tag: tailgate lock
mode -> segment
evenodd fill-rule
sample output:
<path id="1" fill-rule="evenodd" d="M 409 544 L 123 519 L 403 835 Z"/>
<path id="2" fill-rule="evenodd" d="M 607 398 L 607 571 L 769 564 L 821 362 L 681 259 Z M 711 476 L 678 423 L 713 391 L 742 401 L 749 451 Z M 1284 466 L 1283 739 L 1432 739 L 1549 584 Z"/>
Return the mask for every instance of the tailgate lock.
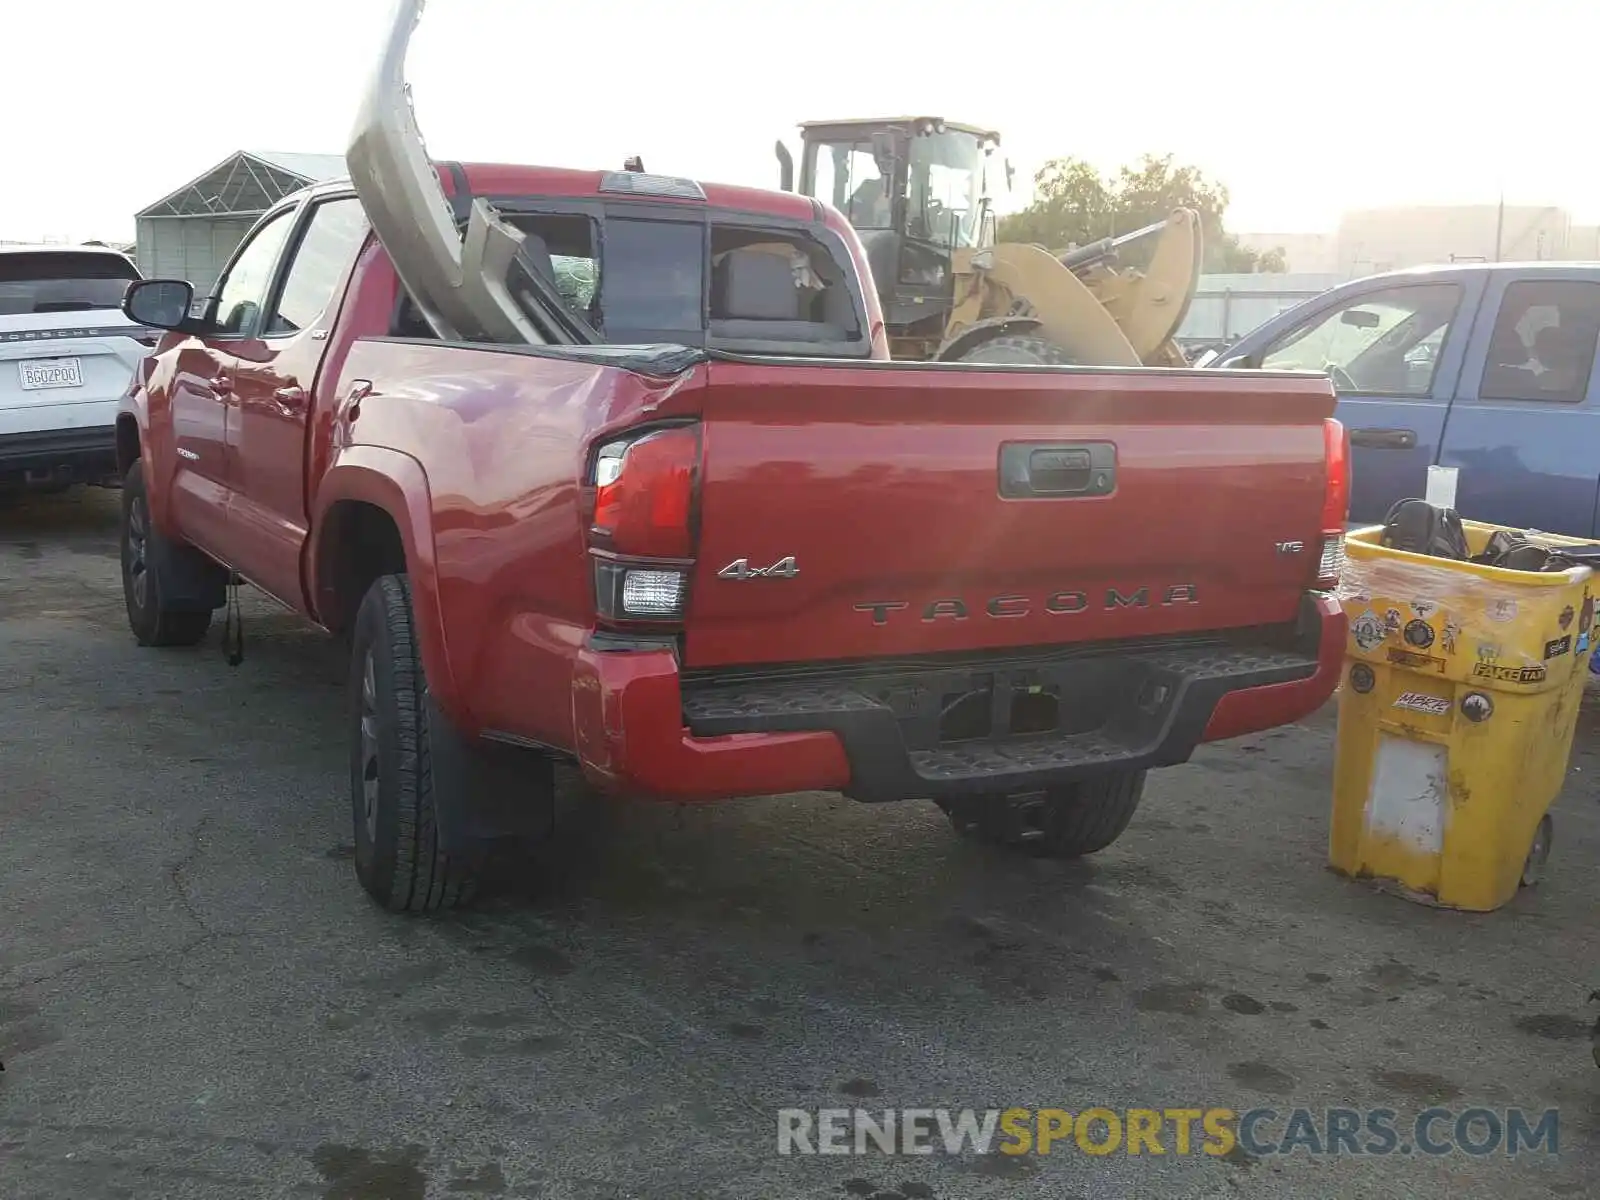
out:
<path id="1" fill-rule="evenodd" d="M 1109 442 L 1081 443 L 1008 443 L 1001 446 L 999 468 L 999 491 L 1003 498 L 1090 497 L 1110 495 L 1115 489 L 1116 453 L 1114 444 Z"/>

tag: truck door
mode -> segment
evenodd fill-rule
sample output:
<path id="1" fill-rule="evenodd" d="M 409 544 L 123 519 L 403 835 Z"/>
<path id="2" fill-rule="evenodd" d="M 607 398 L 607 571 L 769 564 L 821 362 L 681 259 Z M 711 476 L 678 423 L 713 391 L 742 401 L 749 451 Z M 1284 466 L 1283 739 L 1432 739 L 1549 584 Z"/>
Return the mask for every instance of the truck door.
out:
<path id="1" fill-rule="evenodd" d="M 308 418 L 317 372 L 329 345 L 329 334 L 341 287 L 369 230 L 358 199 L 351 195 L 309 201 L 268 298 L 258 336 L 239 347 L 234 388 L 237 411 L 232 460 L 233 497 L 229 515 L 229 539 L 238 572 L 271 594 L 298 607 L 303 601 L 301 555 L 308 531 L 306 479 Z"/>
<path id="2" fill-rule="evenodd" d="M 1347 292 L 1272 338 L 1252 359 L 1261 369 L 1296 369 L 1328 372 L 1340 397 L 1336 414 L 1349 431 L 1352 450 L 1351 522 L 1380 522 L 1395 500 L 1424 495 L 1427 469 L 1435 460 L 1464 353 L 1470 319 L 1484 287 L 1479 276 L 1461 275 L 1400 283 L 1376 280 L 1372 289 Z"/>
<path id="3" fill-rule="evenodd" d="M 1438 463 L 1458 468 L 1456 507 L 1468 519 L 1583 537 L 1594 536 L 1596 507 L 1600 494 L 1600 376 L 1594 369 L 1600 326 L 1600 280 L 1591 268 L 1554 266 L 1534 272 L 1495 271 L 1474 329 L 1457 393 L 1449 413 Z"/>
<path id="4" fill-rule="evenodd" d="M 214 326 L 204 337 L 189 338 L 178 348 L 168 396 L 176 454 L 171 496 L 172 513 L 179 528 L 200 547 L 219 554 L 225 544 L 226 515 L 232 496 L 231 432 L 236 421 L 238 350 L 249 343 L 270 288 L 275 267 L 294 224 L 294 208 L 286 208 L 265 219 L 238 246 L 212 292 L 209 306 Z"/>

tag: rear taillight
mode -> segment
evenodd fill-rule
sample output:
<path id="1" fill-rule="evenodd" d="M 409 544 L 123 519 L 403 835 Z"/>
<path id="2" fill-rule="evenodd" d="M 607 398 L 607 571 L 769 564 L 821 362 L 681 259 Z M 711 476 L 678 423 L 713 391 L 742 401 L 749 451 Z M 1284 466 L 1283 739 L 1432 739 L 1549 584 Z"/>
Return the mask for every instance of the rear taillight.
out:
<path id="1" fill-rule="evenodd" d="M 1348 432 L 1338 419 L 1325 418 L 1323 427 L 1325 452 L 1325 489 L 1321 525 L 1321 542 L 1316 587 L 1330 590 L 1337 585 L 1345 563 L 1344 535 L 1348 513 L 1350 486 L 1350 461 Z"/>
<path id="2" fill-rule="evenodd" d="M 597 616 L 604 622 L 676 622 L 683 618 L 695 548 L 700 447 L 699 426 L 679 425 L 622 436 L 600 446 L 594 457 L 589 481 L 594 488 L 589 540 L 594 561 Z"/>

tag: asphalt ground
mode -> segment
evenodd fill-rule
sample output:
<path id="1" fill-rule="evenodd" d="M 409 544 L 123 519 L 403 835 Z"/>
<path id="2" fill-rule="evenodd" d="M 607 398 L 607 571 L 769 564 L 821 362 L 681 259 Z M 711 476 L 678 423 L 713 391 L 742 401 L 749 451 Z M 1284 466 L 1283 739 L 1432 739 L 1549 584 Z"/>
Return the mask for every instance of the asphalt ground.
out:
<path id="1" fill-rule="evenodd" d="M 763 1200 L 809 1197 L 1571 1197 L 1600 1194 L 1600 1082 L 1587 1034 L 1600 973 L 1600 704 L 1586 703 L 1546 881 L 1494 915 L 1426 909 L 1325 869 L 1334 714 L 1201 751 L 1191 764 L 1156 773 L 1129 833 L 1084 864 L 1019 860 L 958 839 L 931 803 L 869 807 L 821 794 L 765 798 L 688 810 L 579 800 L 558 854 L 515 870 L 474 910 L 446 918 L 406 919 L 380 913 L 354 882 L 341 715 L 343 667 L 332 644 L 285 613 L 246 598 L 246 661 L 229 669 L 214 634 L 193 651 L 141 651 L 126 630 L 115 559 L 116 493 L 88 490 L 0 510 L 0 1194 L 6 1200 L 298 1196 L 374 1200 L 469 1196 Z M 1259 1150 L 1286 1136 L 1292 1109 L 1391 1109 L 1404 1144 L 1414 1115 L 1431 1106 L 1559 1111 L 1558 1153 L 1275 1154 L 1178 1152 L 1168 1124 L 1161 1153 L 1086 1154 L 1069 1135 L 1047 1154 L 779 1155 L 779 1109 L 882 1108 L 1274 1109 L 1251 1143 Z"/>

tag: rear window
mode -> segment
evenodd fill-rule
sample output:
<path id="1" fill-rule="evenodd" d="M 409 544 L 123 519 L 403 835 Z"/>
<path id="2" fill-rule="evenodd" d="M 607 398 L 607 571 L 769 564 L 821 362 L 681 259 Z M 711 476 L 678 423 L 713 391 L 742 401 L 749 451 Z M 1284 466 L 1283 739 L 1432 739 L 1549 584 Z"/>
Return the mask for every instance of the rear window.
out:
<path id="1" fill-rule="evenodd" d="M 706 250 L 701 224 L 610 217 L 605 223 L 601 268 L 601 301 L 607 333 L 629 340 L 664 338 L 671 341 L 674 334 L 699 334 L 704 330 L 703 299 Z"/>
<path id="2" fill-rule="evenodd" d="M 129 282 L 141 277 L 131 262 L 118 254 L 68 251 L 0 252 L 0 316 L 113 309 L 118 307 Z"/>

